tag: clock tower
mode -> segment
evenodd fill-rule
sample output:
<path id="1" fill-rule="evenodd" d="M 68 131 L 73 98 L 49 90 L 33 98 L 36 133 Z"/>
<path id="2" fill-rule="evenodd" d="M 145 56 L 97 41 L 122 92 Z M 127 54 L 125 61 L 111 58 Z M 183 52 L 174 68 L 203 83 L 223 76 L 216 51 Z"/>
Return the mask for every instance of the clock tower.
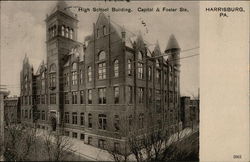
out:
<path id="1" fill-rule="evenodd" d="M 78 24 L 77 15 L 73 13 L 69 10 L 67 5 L 65 1 L 58 1 L 55 7 L 49 15 L 48 14 L 45 21 L 46 23 L 46 38 L 47 56 L 48 78 L 48 103 L 48 120 L 53 130 L 57 130 L 57 126 L 61 126 L 62 115 L 64 110 L 63 103 L 63 90 L 64 92 L 63 85 L 63 66 L 68 58 L 68 54 L 72 48 L 78 44 L 77 39 L 77 26 Z"/>

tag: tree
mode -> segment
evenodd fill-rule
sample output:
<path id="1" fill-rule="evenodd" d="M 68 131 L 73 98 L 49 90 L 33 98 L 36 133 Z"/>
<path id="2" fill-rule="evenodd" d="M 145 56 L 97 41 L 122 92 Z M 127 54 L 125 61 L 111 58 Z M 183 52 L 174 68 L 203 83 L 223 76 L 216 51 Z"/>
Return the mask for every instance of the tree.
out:
<path id="1" fill-rule="evenodd" d="M 48 156 L 48 159 L 46 160 L 53 161 L 61 161 L 66 159 L 70 153 L 70 152 L 74 152 L 72 149 L 73 145 L 72 144 L 70 141 L 69 137 L 64 136 L 58 131 L 54 132 L 50 131 L 48 133 L 46 132 L 44 136 L 43 144 L 45 148 L 45 151 Z"/>
<path id="2" fill-rule="evenodd" d="M 5 127 L 4 147 L 4 157 L 6 161 L 24 161 L 29 160 L 29 156 L 32 152 L 36 142 L 37 141 L 36 130 L 35 128 L 27 128 L 23 127 L 20 125 L 13 124 Z"/>

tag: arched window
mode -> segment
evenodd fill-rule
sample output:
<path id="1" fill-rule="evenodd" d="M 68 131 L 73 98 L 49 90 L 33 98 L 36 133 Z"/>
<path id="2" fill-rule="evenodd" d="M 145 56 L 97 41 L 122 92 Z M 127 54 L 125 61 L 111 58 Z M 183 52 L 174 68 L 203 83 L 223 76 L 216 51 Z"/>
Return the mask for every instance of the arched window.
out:
<path id="1" fill-rule="evenodd" d="M 65 28 L 62 24 L 61 29 L 61 35 L 64 36 L 65 36 Z"/>
<path id="2" fill-rule="evenodd" d="M 106 59 L 106 53 L 103 51 L 101 51 L 98 56 L 98 60 L 100 60 L 98 61 Z"/>
<path id="3" fill-rule="evenodd" d="M 56 72 L 56 65 L 54 64 L 53 63 L 50 67 L 50 73 L 55 72 Z"/>
<path id="4" fill-rule="evenodd" d="M 114 62 L 114 76 L 117 77 L 119 76 L 119 61 L 116 59 Z"/>
<path id="5" fill-rule="evenodd" d="M 77 83 L 77 78 L 78 80 L 77 75 L 77 63 L 73 63 L 72 66 L 72 72 L 71 70 L 72 76 L 72 85 L 76 85 Z"/>
<path id="6" fill-rule="evenodd" d="M 91 66 L 88 66 L 88 81 L 91 82 L 92 80 L 92 70 Z"/>
<path id="7" fill-rule="evenodd" d="M 156 67 L 159 67 L 160 66 L 159 62 L 160 61 L 156 59 Z"/>
<path id="8" fill-rule="evenodd" d="M 131 59 L 128 59 L 128 76 L 132 76 L 132 64 Z"/>
<path id="9" fill-rule="evenodd" d="M 142 55 L 141 51 L 139 51 L 138 56 L 138 60 L 143 60 L 143 53 Z"/>

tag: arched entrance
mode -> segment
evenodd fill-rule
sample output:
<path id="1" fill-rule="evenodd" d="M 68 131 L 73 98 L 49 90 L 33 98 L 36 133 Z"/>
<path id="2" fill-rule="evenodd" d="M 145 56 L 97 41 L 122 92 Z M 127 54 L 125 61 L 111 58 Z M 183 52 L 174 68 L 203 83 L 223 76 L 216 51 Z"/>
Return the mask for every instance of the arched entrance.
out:
<path id="1" fill-rule="evenodd" d="M 56 131 L 57 122 L 55 117 L 51 117 L 51 125 L 52 131 Z"/>

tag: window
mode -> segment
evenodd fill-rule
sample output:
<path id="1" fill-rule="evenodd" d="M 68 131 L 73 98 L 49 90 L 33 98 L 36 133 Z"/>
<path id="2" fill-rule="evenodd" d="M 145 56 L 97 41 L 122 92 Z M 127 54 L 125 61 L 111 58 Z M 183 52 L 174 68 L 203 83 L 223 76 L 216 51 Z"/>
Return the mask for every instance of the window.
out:
<path id="1" fill-rule="evenodd" d="M 43 78 L 41 81 L 41 89 L 43 89 L 44 91 L 45 87 L 45 80 Z M 43 74 L 44 74 L 44 73 L 43 72 Z"/>
<path id="2" fill-rule="evenodd" d="M 118 77 L 119 75 L 119 61 L 116 59 L 114 62 L 114 77 Z"/>
<path id="3" fill-rule="evenodd" d="M 150 66 L 148 69 L 148 80 L 150 81 L 152 78 L 152 68 Z"/>
<path id="4" fill-rule="evenodd" d="M 80 125 L 84 125 L 85 123 L 84 117 L 84 113 L 81 113 L 80 116 Z"/>
<path id="5" fill-rule="evenodd" d="M 92 104 L 92 90 L 90 88 L 88 91 L 88 104 Z"/>
<path id="6" fill-rule="evenodd" d="M 160 112 L 161 102 L 161 95 L 160 90 L 156 90 L 155 93 L 156 97 L 155 95 L 156 103 L 156 108 L 157 112 Z"/>
<path id="7" fill-rule="evenodd" d="M 106 79 L 106 64 L 104 61 L 103 63 L 99 63 L 98 66 L 98 79 Z"/>
<path id="8" fill-rule="evenodd" d="M 144 126 L 144 114 L 139 114 L 139 129 L 142 129 Z"/>
<path id="9" fill-rule="evenodd" d="M 88 66 L 88 81 L 91 82 L 92 80 L 92 70 L 91 66 Z"/>
<path id="10" fill-rule="evenodd" d="M 88 144 L 91 145 L 92 145 L 92 137 L 88 137 Z"/>
<path id="11" fill-rule="evenodd" d="M 71 70 L 72 76 L 72 85 L 76 85 L 77 83 L 77 65 L 78 64 L 74 63 L 72 65 L 72 72 Z"/>
<path id="12" fill-rule="evenodd" d="M 105 51 L 101 51 L 98 56 L 98 61 L 105 60 L 106 59 L 106 55 Z"/>
<path id="13" fill-rule="evenodd" d="M 139 103 L 143 103 L 144 95 L 144 88 L 140 87 L 138 89 L 139 93 L 138 91 L 139 100 Z"/>
<path id="14" fill-rule="evenodd" d="M 165 77 L 165 81 L 164 79 L 165 85 L 167 85 L 168 78 L 166 70 L 164 73 Z"/>
<path id="15" fill-rule="evenodd" d="M 165 103 L 169 103 L 167 102 L 168 98 L 167 91 L 165 91 Z"/>
<path id="16" fill-rule="evenodd" d="M 70 81 L 70 77 L 68 72 L 66 75 L 66 86 L 68 86 Z"/>
<path id="17" fill-rule="evenodd" d="M 50 94 L 50 104 L 56 104 L 56 94 Z"/>
<path id="18" fill-rule="evenodd" d="M 65 131 L 64 134 L 65 136 L 69 136 L 69 131 Z"/>
<path id="19" fill-rule="evenodd" d="M 171 90 L 169 93 L 169 102 L 172 103 L 173 103 L 173 92 Z"/>
<path id="20" fill-rule="evenodd" d="M 40 95 L 37 95 L 37 104 L 40 104 Z"/>
<path id="21" fill-rule="evenodd" d="M 72 124 L 77 124 L 77 112 L 73 112 L 72 115 Z"/>
<path id="22" fill-rule="evenodd" d="M 133 100 L 133 97 L 132 99 L 133 95 L 132 86 L 128 86 L 128 103 L 131 104 L 132 104 Z"/>
<path id="23" fill-rule="evenodd" d="M 77 134 L 78 135 L 76 132 L 72 132 L 72 136 L 73 138 L 77 138 Z"/>
<path id="24" fill-rule="evenodd" d="M 72 104 L 77 104 L 77 98 L 78 92 L 76 91 L 74 92 L 72 92 Z"/>
<path id="25" fill-rule="evenodd" d="M 161 83 L 161 72 L 158 68 L 156 71 L 156 79 L 158 83 Z"/>
<path id="26" fill-rule="evenodd" d="M 159 67 L 160 65 L 159 60 L 156 60 L 156 67 Z"/>
<path id="27" fill-rule="evenodd" d="M 120 144 L 116 142 L 114 142 L 114 150 L 115 152 L 119 152 L 120 148 Z"/>
<path id="28" fill-rule="evenodd" d="M 83 74 L 82 70 L 80 70 L 79 79 L 79 83 L 82 84 L 83 84 Z"/>
<path id="29" fill-rule="evenodd" d="M 84 104 L 84 91 L 82 89 L 80 92 L 80 104 Z"/>
<path id="30" fill-rule="evenodd" d="M 33 104 L 32 103 L 32 96 L 29 96 L 29 105 Z"/>
<path id="31" fill-rule="evenodd" d="M 63 26 L 61 26 L 61 35 L 64 36 L 65 34 L 65 27 Z"/>
<path id="32" fill-rule="evenodd" d="M 25 110 L 25 118 L 28 118 L 28 110 Z"/>
<path id="33" fill-rule="evenodd" d="M 65 118 L 65 123 L 69 123 L 69 112 L 65 112 L 65 117 L 64 120 Z"/>
<path id="34" fill-rule="evenodd" d="M 29 110 L 29 119 L 31 119 L 32 114 L 32 110 Z"/>
<path id="35" fill-rule="evenodd" d="M 119 87 L 114 87 L 114 103 L 117 104 L 119 103 Z"/>
<path id="36" fill-rule="evenodd" d="M 106 144 L 105 140 L 101 139 L 99 139 L 98 142 L 98 147 L 102 149 L 105 149 L 105 142 Z"/>
<path id="37" fill-rule="evenodd" d="M 107 30 L 106 26 L 103 26 L 103 35 L 106 35 L 107 34 Z"/>
<path id="38" fill-rule="evenodd" d="M 38 110 L 37 113 L 37 119 L 40 119 L 40 110 Z M 23 111 L 22 112 L 23 114 Z M 22 116 L 23 116 L 23 115 L 22 114 Z"/>
<path id="39" fill-rule="evenodd" d="M 101 104 L 106 104 L 106 88 L 99 88 L 98 91 L 98 95 L 99 99 L 98 103 Z"/>
<path id="40" fill-rule="evenodd" d="M 69 35 L 69 29 L 70 28 L 66 27 L 65 37 L 67 37 L 68 39 Z"/>
<path id="41" fill-rule="evenodd" d="M 80 133 L 82 134 L 80 134 L 80 139 L 83 140 L 85 139 L 85 134 Z"/>
<path id="42" fill-rule="evenodd" d="M 42 111 L 42 120 L 45 120 L 45 111 Z"/>
<path id="43" fill-rule="evenodd" d="M 69 104 L 69 97 L 68 92 L 64 92 L 64 102 L 65 104 Z"/>
<path id="44" fill-rule="evenodd" d="M 139 79 L 143 79 L 143 64 L 139 62 L 138 65 L 138 77 Z"/>
<path id="45" fill-rule="evenodd" d="M 119 131 L 120 129 L 120 124 L 119 115 L 115 115 L 114 118 L 114 125 L 115 131 Z"/>
<path id="46" fill-rule="evenodd" d="M 98 115 L 99 123 L 99 127 L 97 128 L 104 130 L 106 130 L 107 124 L 107 118 L 105 114 L 100 114 Z"/>
<path id="47" fill-rule="evenodd" d="M 45 104 L 45 95 L 41 95 L 41 104 Z"/>
<path id="48" fill-rule="evenodd" d="M 55 87 L 56 85 L 56 74 L 55 76 L 56 70 L 56 65 L 54 64 L 53 63 L 50 67 L 49 82 L 50 87 Z"/>
<path id="49" fill-rule="evenodd" d="M 88 127 L 91 128 L 92 128 L 92 114 L 88 114 Z"/>
<path id="50" fill-rule="evenodd" d="M 71 29 L 69 30 L 70 34 L 69 32 L 70 38 L 71 39 L 73 39 L 73 29 Z"/>
<path id="51" fill-rule="evenodd" d="M 128 76 L 132 76 L 132 64 L 131 59 L 128 59 Z"/>

